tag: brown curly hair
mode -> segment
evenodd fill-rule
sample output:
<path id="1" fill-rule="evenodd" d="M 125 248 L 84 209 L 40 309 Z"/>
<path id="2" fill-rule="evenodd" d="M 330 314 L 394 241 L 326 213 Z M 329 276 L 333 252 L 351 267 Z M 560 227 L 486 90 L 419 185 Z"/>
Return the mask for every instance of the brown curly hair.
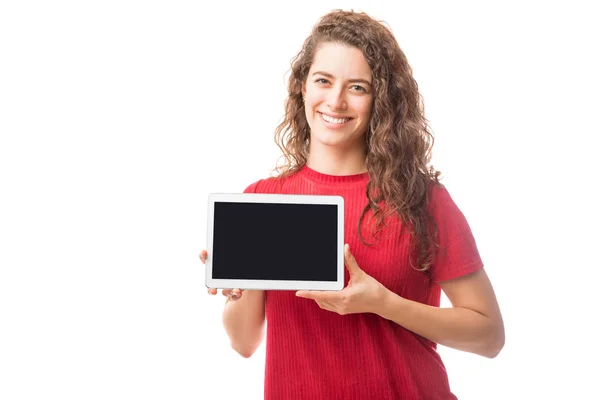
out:
<path id="1" fill-rule="evenodd" d="M 297 55 L 292 59 L 284 119 L 276 128 L 274 140 L 283 153 L 284 165 L 275 166 L 279 179 L 288 176 L 300 170 L 307 163 L 310 141 L 310 129 L 306 119 L 302 95 L 302 90 L 316 52 L 323 43 L 335 42 L 360 49 L 372 71 L 373 85 L 373 103 L 369 125 L 365 136 L 367 149 L 366 166 L 370 177 L 366 192 L 368 202 L 359 219 L 358 226 L 359 239 L 367 246 L 360 230 L 366 213 L 370 209 L 377 222 L 374 237 L 381 229 L 387 217 L 397 213 L 412 236 L 411 266 L 424 272 L 432 265 L 437 233 L 436 225 L 428 211 L 429 188 L 432 183 L 440 185 L 439 178 L 440 173 L 429 166 L 434 138 L 424 114 L 423 100 L 406 57 L 388 26 L 362 12 L 335 10 L 322 17 L 314 27 Z"/>

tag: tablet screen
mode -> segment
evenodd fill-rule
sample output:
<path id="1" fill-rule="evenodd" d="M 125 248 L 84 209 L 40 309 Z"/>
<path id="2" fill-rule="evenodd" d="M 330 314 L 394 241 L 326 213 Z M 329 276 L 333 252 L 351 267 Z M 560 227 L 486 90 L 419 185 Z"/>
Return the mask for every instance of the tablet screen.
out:
<path id="1" fill-rule="evenodd" d="M 338 277 L 338 228 L 338 206 L 334 204 L 291 204 L 218 201 L 214 203 L 212 279 L 319 281 L 336 281 Z"/>

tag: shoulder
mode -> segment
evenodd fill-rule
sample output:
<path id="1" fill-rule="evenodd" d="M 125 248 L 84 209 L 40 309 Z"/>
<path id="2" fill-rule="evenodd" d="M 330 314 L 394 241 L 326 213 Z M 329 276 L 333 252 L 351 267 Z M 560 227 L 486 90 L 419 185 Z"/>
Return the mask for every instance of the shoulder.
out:
<path id="1" fill-rule="evenodd" d="M 453 201 L 451 196 L 446 186 L 441 183 L 431 182 L 428 187 L 428 202 L 430 207 L 436 207 L 443 206 L 448 203 Z"/>
<path id="2" fill-rule="evenodd" d="M 244 193 L 279 193 L 283 191 L 285 186 L 295 179 L 295 175 L 292 175 L 284 177 L 273 177 L 273 176 L 260 179 L 248 185 L 244 191 Z"/>
<path id="3" fill-rule="evenodd" d="M 434 281 L 445 281 L 457 278 L 483 268 L 483 264 L 477 246 L 476 242 L 466 217 L 452 198 L 447 188 L 442 185 L 433 184 L 429 189 L 429 208 L 432 217 L 435 222 L 437 248 L 431 268 L 431 275 Z"/>
<path id="4" fill-rule="evenodd" d="M 458 207 L 446 186 L 440 183 L 434 183 L 429 183 L 428 192 L 428 206 L 429 210 L 435 217 L 442 214 L 461 212 Z"/>
<path id="5" fill-rule="evenodd" d="M 256 193 L 258 185 L 262 183 L 261 182 L 265 179 L 261 179 L 259 180 L 254 182 L 249 185 L 245 188 L 243 192 L 246 193 Z"/>
<path id="6" fill-rule="evenodd" d="M 455 237 L 460 236 L 466 233 L 470 235 L 470 228 L 467 219 L 460 208 L 452 197 L 448 189 L 443 184 L 432 183 L 429 188 L 428 199 L 428 210 L 437 226 L 440 240 L 445 240 L 452 241 Z"/>

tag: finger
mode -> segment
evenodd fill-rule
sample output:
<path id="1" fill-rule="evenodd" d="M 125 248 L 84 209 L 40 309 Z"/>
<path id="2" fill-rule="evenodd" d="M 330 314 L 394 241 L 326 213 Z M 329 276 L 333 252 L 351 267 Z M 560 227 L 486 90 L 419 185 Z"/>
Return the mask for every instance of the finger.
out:
<path id="1" fill-rule="evenodd" d="M 351 275 L 357 274 L 358 273 L 362 271 L 358 265 L 355 258 L 354 257 L 350 251 L 349 244 L 345 244 L 344 249 L 344 253 L 345 263 L 346 267 Z"/>
<path id="2" fill-rule="evenodd" d="M 233 289 L 231 292 L 230 300 L 235 301 L 242 297 L 242 290 L 238 289 Z"/>
<path id="3" fill-rule="evenodd" d="M 319 291 L 297 291 L 295 296 L 310 299 L 317 301 L 324 302 L 329 301 L 335 299 L 337 295 L 335 292 Z"/>
<path id="4" fill-rule="evenodd" d="M 201 262 L 204 263 L 205 263 L 208 256 L 208 254 L 206 250 L 202 250 L 200 253 L 199 257 Z"/>
<path id="5" fill-rule="evenodd" d="M 222 289 L 222 294 L 232 301 L 238 300 L 242 295 L 242 290 L 238 289 Z"/>
<path id="6" fill-rule="evenodd" d="M 335 310 L 334 305 L 328 302 L 322 302 L 316 301 L 316 303 L 322 310 L 335 312 Z"/>
<path id="7" fill-rule="evenodd" d="M 211 295 L 216 295 L 217 293 L 217 289 L 213 288 L 208 288 L 208 293 Z"/>

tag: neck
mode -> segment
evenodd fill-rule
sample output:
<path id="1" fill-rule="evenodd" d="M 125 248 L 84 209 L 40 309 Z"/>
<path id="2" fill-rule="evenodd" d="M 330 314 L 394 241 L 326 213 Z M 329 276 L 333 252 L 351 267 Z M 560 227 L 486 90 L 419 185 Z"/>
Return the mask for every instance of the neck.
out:
<path id="1" fill-rule="evenodd" d="M 341 150 L 332 148 L 332 146 L 312 146 L 312 142 L 307 162 L 307 166 L 316 171 L 330 175 L 352 175 L 367 172 L 366 163 L 366 158 L 365 149 L 361 147 L 353 149 L 345 149 Z"/>

